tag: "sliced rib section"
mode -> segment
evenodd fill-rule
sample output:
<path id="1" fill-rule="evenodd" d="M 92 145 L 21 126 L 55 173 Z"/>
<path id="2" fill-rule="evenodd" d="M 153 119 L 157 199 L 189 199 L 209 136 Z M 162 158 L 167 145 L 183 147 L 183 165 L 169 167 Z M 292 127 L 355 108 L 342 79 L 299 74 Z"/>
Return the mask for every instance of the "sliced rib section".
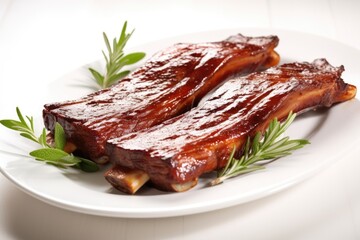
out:
<path id="1" fill-rule="evenodd" d="M 272 119 L 284 120 L 290 112 L 302 112 L 308 109 L 315 109 L 321 107 L 329 107 L 335 103 L 349 100 L 356 95 L 356 87 L 345 83 L 341 78 L 341 74 L 344 70 L 343 66 L 333 67 L 325 59 L 318 59 L 311 63 L 291 63 L 271 68 L 266 71 L 254 73 L 247 76 L 234 78 L 226 82 L 212 94 L 210 98 L 197 107 L 177 117 L 171 119 L 151 128 L 107 141 L 107 150 L 113 164 L 130 169 L 138 169 L 146 173 L 157 188 L 169 191 L 182 191 L 192 187 L 203 173 L 215 170 L 224 167 L 234 146 L 240 151 L 248 136 L 252 137 L 258 131 L 264 131 Z"/>
<path id="2" fill-rule="evenodd" d="M 243 74 L 276 65 L 279 61 L 279 57 L 274 50 L 278 43 L 278 38 L 274 36 L 264 37 L 246 37 L 240 34 L 223 41 L 210 43 L 189 44 L 185 43 L 176 44 L 156 54 L 140 68 L 114 86 L 94 93 L 76 100 L 50 104 L 45 105 L 43 112 L 44 122 L 47 129 L 53 132 L 55 123 L 58 122 L 63 126 L 68 140 L 76 145 L 78 153 L 99 163 L 105 163 L 108 158 L 105 153 L 105 143 L 107 139 L 121 136 L 125 134 L 151 127 L 188 110 L 197 103 L 202 97 L 229 77 L 235 74 Z"/>

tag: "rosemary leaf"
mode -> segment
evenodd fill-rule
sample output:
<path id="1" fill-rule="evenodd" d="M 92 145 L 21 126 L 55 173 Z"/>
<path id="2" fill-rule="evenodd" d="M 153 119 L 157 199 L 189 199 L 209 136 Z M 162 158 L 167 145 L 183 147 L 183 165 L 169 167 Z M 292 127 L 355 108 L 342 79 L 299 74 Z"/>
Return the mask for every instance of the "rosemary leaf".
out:
<path id="1" fill-rule="evenodd" d="M 47 142 L 46 135 L 47 137 L 46 130 L 47 129 L 43 128 L 42 133 L 39 137 L 38 139 L 38 143 L 44 147 L 50 147 L 50 146 Z"/>
<path id="2" fill-rule="evenodd" d="M 101 86 L 103 85 L 104 78 L 100 73 L 95 70 L 91 68 L 89 68 L 89 70 L 92 74 L 97 84 Z"/>
<path id="3" fill-rule="evenodd" d="M 20 132 L 20 135 L 24 137 L 37 143 L 39 143 L 38 139 L 35 134 L 34 132 L 33 125 L 33 118 L 31 117 L 27 117 L 28 123 L 25 120 L 19 108 L 17 106 L 16 108 L 16 112 L 19 119 L 19 121 L 15 120 L 8 119 L 0 120 L 0 124 L 12 130 Z"/>

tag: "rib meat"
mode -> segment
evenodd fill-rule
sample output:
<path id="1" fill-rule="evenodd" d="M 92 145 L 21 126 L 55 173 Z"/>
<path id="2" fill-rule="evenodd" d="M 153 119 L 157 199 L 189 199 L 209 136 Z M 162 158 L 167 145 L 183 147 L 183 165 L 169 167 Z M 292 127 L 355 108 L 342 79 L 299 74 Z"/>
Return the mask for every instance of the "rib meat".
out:
<path id="1" fill-rule="evenodd" d="M 108 158 L 105 153 L 105 143 L 107 139 L 116 137 L 153 126 L 188 110 L 194 105 L 207 93 L 232 75 L 246 73 L 276 65 L 280 58 L 274 50 L 278 43 L 278 38 L 274 36 L 264 37 L 246 37 L 240 34 L 231 37 L 223 41 L 210 43 L 188 44 L 184 43 L 176 44 L 156 54 L 140 68 L 112 87 L 99 91 L 76 100 L 50 104 L 45 105 L 43 112 L 44 122 L 47 129 L 53 132 L 55 122 L 59 122 L 64 128 L 68 140 L 76 145 L 78 153 L 99 163 L 105 163 Z"/>
<path id="2" fill-rule="evenodd" d="M 281 120 L 285 119 L 290 111 L 299 112 L 312 108 L 329 107 L 335 103 L 345 101 L 354 97 L 356 93 L 356 87 L 345 83 L 341 78 L 341 74 L 344 70 L 343 66 L 333 68 L 325 59 L 318 59 L 311 63 L 291 63 L 241 77 L 234 78 L 226 82 L 213 93 L 209 99 L 190 111 L 171 119 L 151 128 L 107 141 L 107 150 L 111 161 L 114 165 L 133 169 L 138 169 L 148 174 L 155 186 L 161 189 L 171 191 L 181 191 L 190 188 L 196 184 L 198 177 L 204 173 L 224 167 L 234 146 L 240 151 L 248 136 L 252 137 L 257 131 L 264 131 L 272 119 L 277 118 Z M 116 187 L 116 183 L 109 181 Z M 112 178 L 107 174 L 106 178 Z"/>

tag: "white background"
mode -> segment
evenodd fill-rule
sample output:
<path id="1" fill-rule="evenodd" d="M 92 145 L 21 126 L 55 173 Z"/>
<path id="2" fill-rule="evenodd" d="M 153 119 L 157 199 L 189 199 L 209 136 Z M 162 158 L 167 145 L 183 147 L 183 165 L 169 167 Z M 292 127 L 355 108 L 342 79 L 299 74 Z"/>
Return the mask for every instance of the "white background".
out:
<path id="1" fill-rule="evenodd" d="M 128 19 L 129 29 L 136 28 L 128 47 L 134 46 L 159 39 L 194 32 L 230 28 L 274 28 L 299 31 L 319 35 L 342 42 L 360 50 L 360 1 L 321 0 L 317 1 L 308 0 L 298 1 L 290 0 L 218 1 L 210 0 L 192 1 L 188 0 L 176 1 L 155 0 L 151 1 L 112 1 L 108 0 L 94 1 L 52 1 L 0 0 L 0 118 L 14 114 L 14 107 L 20 104 L 22 109 L 29 109 L 34 105 L 43 103 L 31 101 L 34 94 L 46 94 L 47 88 L 42 82 L 59 79 L 80 66 L 101 58 L 100 50 L 104 48 L 102 34 L 103 30 L 110 36 L 115 36 L 120 32 L 123 22 Z M 315 176 L 289 189 L 266 198 L 234 207 L 207 213 L 181 217 L 154 219 L 128 219 L 99 217 L 76 213 L 54 207 L 35 199 L 20 191 L 4 177 L 0 174 L 0 239 L 90 239 L 264 239 L 360 239 L 360 149 L 354 149 L 334 164 L 325 169 Z M 9 91 L 7 86 L 17 86 L 16 92 L 11 93 L 18 96 L 8 101 Z"/>

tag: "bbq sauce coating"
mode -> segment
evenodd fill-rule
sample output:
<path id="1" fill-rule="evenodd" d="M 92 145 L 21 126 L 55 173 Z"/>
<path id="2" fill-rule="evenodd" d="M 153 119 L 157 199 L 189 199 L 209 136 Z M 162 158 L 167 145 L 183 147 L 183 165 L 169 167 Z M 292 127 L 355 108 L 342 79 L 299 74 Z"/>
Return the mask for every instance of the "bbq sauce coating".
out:
<path id="1" fill-rule="evenodd" d="M 158 188 L 173 191 L 172 185 L 196 180 L 203 173 L 224 167 L 234 146 L 239 150 L 248 137 L 252 136 L 258 131 L 265 131 L 270 121 L 276 117 L 280 120 L 285 119 L 290 111 L 299 112 L 309 108 L 328 107 L 337 102 L 349 100 L 355 96 L 356 88 L 343 82 L 340 76 L 344 69 L 342 66 L 338 68 L 332 67 L 323 59 L 319 59 L 311 63 L 293 63 L 271 68 L 264 72 L 254 73 L 244 77 L 234 78 L 228 81 L 213 93 L 210 98 L 197 107 L 186 113 L 149 129 L 114 139 L 108 141 L 107 148 L 114 164 L 143 170 L 149 174 L 150 178 Z"/>
<path id="2" fill-rule="evenodd" d="M 194 105 L 207 93 L 233 74 L 241 74 L 276 65 L 280 58 L 274 51 L 279 39 L 275 36 L 263 37 L 246 37 L 239 34 L 231 37 L 225 41 L 210 43 L 188 44 L 184 43 L 176 44 L 156 54 L 140 68 L 114 86 L 94 93 L 77 100 L 45 105 L 43 113 L 45 126 L 48 130 L 53 131 L 55 122 L 59 122 L 64 128 L 68 140 L 75 144 L 81 155 L 88 157 L 98 162 L 106 162 L 107 158 L 104 150 L 106 140 L 153 126 L 188 110 Z"/>

